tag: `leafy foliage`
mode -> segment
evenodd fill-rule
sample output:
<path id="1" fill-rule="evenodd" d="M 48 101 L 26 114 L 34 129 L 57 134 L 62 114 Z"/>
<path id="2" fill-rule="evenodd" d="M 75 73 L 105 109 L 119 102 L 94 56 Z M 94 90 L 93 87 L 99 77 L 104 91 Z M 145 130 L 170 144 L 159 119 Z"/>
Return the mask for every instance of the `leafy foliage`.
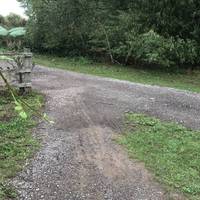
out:
<path id="1" fill-rule="evenodd" d="M 1 15 L 0 16 L 0 25 L 3 26 L 8 29 L 15 27 L 25 27 L 26 25 L 26 19 L 25 19 L 18 15 L 13 13 L 10 13 L 9 15 L 5 17 Z"/>
<path id="2" fill-rule="evenodd" d="M 60 0 L 56 1 L 50 0 L 45 1 L 41 0 L 19 0 L 27 10 L 30 19 L 28 23 L 28 33 L 27 38 L 32 47 L 40 51 L 44 51 L 56 53 L 64 55 L 73 55 L 108 56 L 111 61 L 126 64 L 137 62 L 160 65 L 166 67 L 170 67 L 176 65 L 197 65 L 199 62 L 200 24 L 200 11 L 200 4 L 198 0 L 176 0 L 171 3 L 171 0 L 160 1 L 156 0 L 128 0 L 124 1 L 120 0 L 110 0 L 112 1 L 98 0 L 85 1 L 79 0 Z"/>
<path id="3" fill-rule="evenodd" d="M 179 38 L 177 39 L 172 38 L 174 37 L 166 38 L 165 38 L 152 30 L 148 32 L 143 34 L 142 34 L 137 37 L 132 41 L 131 41 L 133 46 L 134 44 L 135 51 L 132 50 L 131 55 L 135 57 L 138 60 L 140 60 L 150 64 L 155 64 L 168 67 L 177 65 L 190 64 L 195 64 L 197 63 L 199 58 L 198 59 L 199 52 L 198 45 L 196 42 L 189 39 L 185 40 Z"/>

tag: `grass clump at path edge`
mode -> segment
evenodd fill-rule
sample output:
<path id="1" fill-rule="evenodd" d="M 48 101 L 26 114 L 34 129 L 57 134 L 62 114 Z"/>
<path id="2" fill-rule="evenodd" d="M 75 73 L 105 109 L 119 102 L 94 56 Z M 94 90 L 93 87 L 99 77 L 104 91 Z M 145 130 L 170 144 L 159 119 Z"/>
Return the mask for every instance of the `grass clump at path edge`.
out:
<path id="1" fill-rule="evenodd" d="M 53 56 L 41 55 L 36 55 L 34 59 L 36 63 L 41 65 L 50 67 L 57 68 L 83 73 L 100 76 L 113 78 L 123 80 L 127 80 L 132 82 L 136 82 L 146 84 L 164 86 L 176 88 L 190 91 L 195 92 L 200 92 L 200 71 L 197 70 L 189 74 L 185 71 L 176 72 L 166 72 L 166 71 L 137 68 L 125 66 L 115 65 L 111 65 L 99 63 L 95 63 L 82 57 L 76 58 L 66 58 Z"/>
<path id="2" fill-rule="evenodd" d="M 15 176 L 17 172 L 19 172 L 22 168 L 26 159 L 30 157 L 33 153 L 39 146 L 38 141 L 33 137 L 31 133 L 31 129 L 36 125 L 36 121 L 31 117 L 33 115 L 28 111 L 28 119 L 26 120 L 21 119 L 15 111 L 15 105 L 12 98 L 9 93 L 4 91 L 0 91 L 0 199 L 8 199 L 16 197 L 16 193 L 11 187 L 7 185 L 7 180 Z M 38 109 L 42 106 L 43 102 L 43 96 L 36 93 L 32 93 L 23 97 L 24 100 L 36 109 Z"/>
<path id="3" fill-rule="evenodd" d="M 158 119 L 139 114 L 126 114 L 126 133 L 118 138 L 117 142 L 124 146 L 128 151 L 131 157 L 138 159 L 144 162 L 149 169 L 154 173 L 156 178 L 162 183 L 168 187 L 168 189 L 177 190 L 183 193 L 187 198 L 192 200 L 196 200 L 200 199 L 200 131 L 193 131 L 175 123 L 162 122 Z"/>

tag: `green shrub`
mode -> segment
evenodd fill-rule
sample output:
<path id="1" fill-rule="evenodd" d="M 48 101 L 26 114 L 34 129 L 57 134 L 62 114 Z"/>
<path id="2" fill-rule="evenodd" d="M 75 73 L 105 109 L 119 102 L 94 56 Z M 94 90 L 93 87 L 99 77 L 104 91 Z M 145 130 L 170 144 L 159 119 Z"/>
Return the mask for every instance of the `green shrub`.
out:
<path id="1" fill-rule="evenodd" d="M 136 41 L 135 50 L 135 55 L 132 56 L 135 56 L 137 60 L 141 60 L 147 63 L 152 64 L 156 64 L 164 66 L 170 66 L 174 64 L 174 62 L 168 58 L 167 53 L 167 52 L 171 50 L 170 47 L 170 45 L 164 38 L 153 31 L 152 30 L 148 32 L 140 35 L 139 35 Z"/>
<path id="2" fill-rule="evenodd" d="M 182 65 L 197 64 L 199 60 L 198 61 L 199 53 L 199 49 L 197 43 L 194 41 L 189 39 L 185 40 L 178 38 L 171 37 L 169 38 L 165 38 L 152 30 L 148 32 L 143 34 L 137 35 L 135 33 L 134 37 L 129 36 L 127 41 L 126 42 L 127 47 L 130 43 L 132 47 L 131 51 L 130 56 L 136 59 L 137 60 L 142 61 L 149 64 L 154 64 L 166 67 L 172 67 L 176 65 Z M 124 48 L 119 47 L 118 51 L 121 55 L 122 53 L 121 51 L 125 50 L 125 46 Z"/>

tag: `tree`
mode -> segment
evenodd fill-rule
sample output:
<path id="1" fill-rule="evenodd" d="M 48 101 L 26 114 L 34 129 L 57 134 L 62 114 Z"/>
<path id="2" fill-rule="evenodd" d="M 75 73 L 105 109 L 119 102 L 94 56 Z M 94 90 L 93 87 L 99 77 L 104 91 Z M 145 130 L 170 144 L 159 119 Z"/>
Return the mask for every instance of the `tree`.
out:
<path id="1" fill-rule="evenodd" d="M 0 24 L 1 26 L 5 26 L 5 20 L 4 16 L 0 15 Z"/>
<path id="2" fill-rule="evenodd" d="M 9 14 L 9 15 L 5 17 L 5 25 L 10 28 L 17 27 L 24 27 L 26 24 L 26 19 L 23 18 L 19 15 L 12 13 Z"/>
<path id="3" fill-rule="evenodd" d="M 157 0 L 100 0 L 92 0 L 88 1 L 84 0 L 19 0 L 25 8 L 29 17 L 27 34 L 30 45 L 38 51 L 45 51 L 57 53 L 61 55 L 109 55 L 112 62 L 119 62 L 127 64 L 132 61 L 167 66 L 191 64 L 198 64 L 200 37 L 200 4 L 199 0 L 165 0 L 161 1 Z M 155 36 L 160 39 L 157 42 Z"/>

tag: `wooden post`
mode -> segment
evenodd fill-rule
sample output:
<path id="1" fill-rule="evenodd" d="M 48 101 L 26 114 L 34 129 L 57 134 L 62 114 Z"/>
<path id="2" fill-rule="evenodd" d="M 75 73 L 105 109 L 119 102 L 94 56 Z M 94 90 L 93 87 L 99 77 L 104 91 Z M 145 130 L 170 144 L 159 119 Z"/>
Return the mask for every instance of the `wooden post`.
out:
<path id="1" fill-rule="evenodd" d="M 20 90 L 20 93 L 23 94 L 29 92 L 30 92 L 32 84 L 31 83 L 31 79 L 32 63 L 32 54 L 29 50 L 25 49 L 24 53 L 22 55 L 22 59 L 21 57 L 22 61 L 21 60 L 22 64 L 21 66 L 17 66 L 19 67 L 18 72 L 18 78 L 19 76 L 18 82 L 19 82 L 18 86 Z"/>

